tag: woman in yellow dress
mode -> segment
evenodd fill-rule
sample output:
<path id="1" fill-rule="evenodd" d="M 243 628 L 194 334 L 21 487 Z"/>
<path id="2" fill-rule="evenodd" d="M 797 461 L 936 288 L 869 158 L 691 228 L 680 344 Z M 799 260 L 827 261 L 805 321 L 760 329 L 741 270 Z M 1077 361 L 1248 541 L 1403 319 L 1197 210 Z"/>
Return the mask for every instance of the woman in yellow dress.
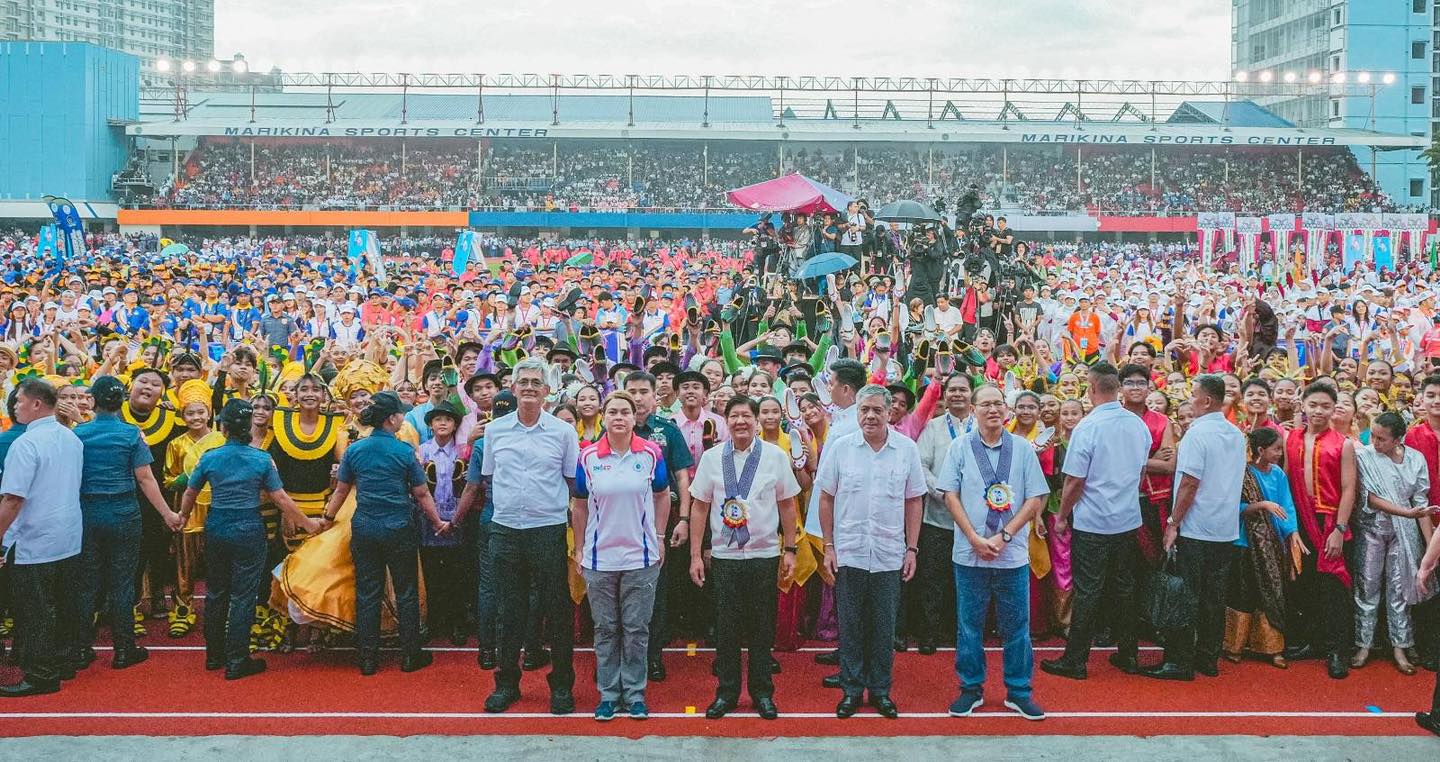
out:
<path id="1" fill-rule="evenodd" d="M 177 495 L 176 509 L 179 505 L 178 495 L 184 492 L 190 476 L 203 454 L 224 444 L 224 436 L 211 428 L 213 413 L 211 406 L 212 389 L 203 381 L 191 378 L 179 388 L 176 394 L 185 428 L 183 434 L 171 440 L 166 448 L 165 469 L 165 487 Z M 193 512 L 175 540 L 176 578 L 174 605 L 168 616 L 170 638 L 181 638 L 188 634 L 196 623 L 193 600 L 195 579 L 203 551 L 203 530 L 211 499 L 208 485 L 197 494 Z"/>
<path id="2" fill-rule="evenodd" d="M 307 539 L 285 559 L 275 572 L 276 583 L 272 589 L 271 606 L 287 613 L 293 621 L 302 624 L 318 624 L 353 633 L 356 619 L 356 599 L 354 565 L 350 552 L 351 520 L 355 506 L 353 491 L 338 511 L 334 525 L 321 534 Z M 350 361 L 332 380 L 331 389 L 335 397 L 348 405 L 349 414 L 344 423 L 342 437 L 349 443 L 370 435 L 371 427 L 360 424 L 358 415 L 368 404 L 370 397 L 383 389 L 391 374 L 378 364 L 362 359 Z M 387 584 L 387 595 L 382 609 L 381 636 L 398 633 L 393 592 Z M 394 435 L 401 440 L 418 447 L 419 434 L 407 423 Z M 424 591 L 422 586 L 420 598 L 424 616 Z"/>

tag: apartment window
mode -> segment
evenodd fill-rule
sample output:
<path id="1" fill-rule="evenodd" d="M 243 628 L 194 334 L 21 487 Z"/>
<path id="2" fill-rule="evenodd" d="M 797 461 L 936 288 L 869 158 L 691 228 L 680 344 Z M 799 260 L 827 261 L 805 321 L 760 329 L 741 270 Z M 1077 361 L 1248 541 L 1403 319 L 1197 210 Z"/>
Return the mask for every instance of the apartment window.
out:
<path id="1" fill-rule="evenodd" d="M 1427 9 L 1427 0 L 1413 0 L 1412 5 L 1412 10 L 1414 13 L 1421 14 L 1425 13 Z"/>
<path id="2" fill-rule="evenodd" d="M 1412 59 L 1421 59 L 1425 58 L 1426 50 L 1426 43 L 1423 41 L 1412 41 L 1412 51 L 1411 55 Z"/>
<path id="3" fill-rule="evenodd" d="M 1419 178 L 1413 178 L 1409 180 L 1409 197 L 1416 198 L 1423 196 L 1424 180 Z"/>
<path id="4" fill-rule="evenodd" d="M 1340 26 L 1342 22 L 1342 7 L 1335 7 L 1332 12 L 1332 26 Z"/>
<path id="5" fill-rule="evenodd" d="M 1339 118 L 1341 114 L 1340 113 L 1340 99 L 1330 99 L 1330 114 L 1331 118 Z"/>
<path id="6" fill-rule="evenodd" d="M 1412 105 L 1422 105 L 1425 101 L 1425 89 L 1422 85 L 1421 87 L 1411 87 L 1411 99 L 1410 101 Z"/>

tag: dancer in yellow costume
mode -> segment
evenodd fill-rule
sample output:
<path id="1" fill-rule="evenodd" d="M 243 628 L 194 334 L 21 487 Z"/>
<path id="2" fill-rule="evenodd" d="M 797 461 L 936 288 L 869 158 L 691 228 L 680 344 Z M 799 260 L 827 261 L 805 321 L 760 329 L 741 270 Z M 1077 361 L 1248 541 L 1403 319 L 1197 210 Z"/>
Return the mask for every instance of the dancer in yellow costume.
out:
<path id="1" fill-rule="evenodd" d="M 143 367 L 130 370 L 126 375 L 129 395 L 121 410 L 122 420 L 140 428 L 145 442 L 152 454 L 152 470 L 158 483 L 165 484 L 164 471 L 168 445 L 173 438 L 183 435 L 184 425 L 175 411 L 161 405 L 169 378 L 164 372 L 154 368 Z M 149 599 L 152 613 L 162 613 L 164 585 L 169 573 L 169 557 L 172 534 L 156 517 L 152 524 L 147 517 L 148 512 L 142 512 L 141 562 L 138 570 L 137 601 L 134 617 L 134 629 L 137 636 L 145 636 L 144 617 L 137 603 Z"/>
<path id="2" fill-rule="evenodd" d="M 271 605 L 287 613 L 294 621 L 304 624 L 321 624 L 344 631 L 353 631 L 356 611 L 354 564 L 350 554 L 351 520 L 355 506 L 353 491 L 337 513 L 335 524 L 320 535 L 309 539 L 287 557 L 275 573 L 276 581 L 272 592 Z M 383 367 L 367 360 L 354 360 L 344 367 L 330 384 L 334 396 L 348 405 L 349 414 L 344 425 L 346 442 L 352 442 L 369 435 L 371 427 L 359 424 L 359 412 L 367 406 L 371 396 L 385 387 L 391 375 Z M 381 636 L 398 633 L 392 591 L 387 589 L 386 601 L 382 608 Z M 407 423 L 396 433 L 396 437 L 413 445 L 419 445 L 419 434 Z M 423 617 L 424 590 L 420 596 Z"/>
<path id="3" fill-rule="evenodd" d="M 212 388 L 203 381 L 193 378 L 185 382 L 176 393 L 185 427 L 184 433 L 170 441 L 166 449 L 165 468 L 165 486 L 177 494 L 184 491 L 190 475 L 205 452 L 224 444 L 224 436 L 210 428 L 213 415 L 211 407 Z M 174 606 L 169 614 L 169 635 L 173 638 L 183 638 L 194 627 L 196 620 L 193 603 L 194 583 L 203 550 L 203 529 L 211 498 L 208 485 L 197 497 L 195 508 L 175 541 L 176 581 Z"/>

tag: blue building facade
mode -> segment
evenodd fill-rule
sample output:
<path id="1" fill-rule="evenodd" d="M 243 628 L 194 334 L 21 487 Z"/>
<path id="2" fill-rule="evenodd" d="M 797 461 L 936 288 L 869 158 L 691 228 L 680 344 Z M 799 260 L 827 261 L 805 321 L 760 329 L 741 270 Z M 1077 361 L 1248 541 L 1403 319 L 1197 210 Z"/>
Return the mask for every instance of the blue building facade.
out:
<path id="1" fill-rule="evenodd" d="M 111 200 L 111 177 L 126 164 L 128 141 L 123 127 L 139 118 L 139 59 L 133 55 L 85 43 L 20 41 L 0 43 L 0 151 L 0 200 L 37 200 L 46 194 L 66 196 L 79 203 Z"/>

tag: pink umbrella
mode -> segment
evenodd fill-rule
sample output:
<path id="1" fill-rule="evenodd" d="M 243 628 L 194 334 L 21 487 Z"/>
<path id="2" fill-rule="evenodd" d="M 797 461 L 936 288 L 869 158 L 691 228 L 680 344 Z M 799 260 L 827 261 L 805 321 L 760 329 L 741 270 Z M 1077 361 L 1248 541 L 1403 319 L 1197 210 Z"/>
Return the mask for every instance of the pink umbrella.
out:
<path id="1" fill-rule="evenodd" d="M 843 210 L 853 198 L 833 188 L 797 173 L 793 173 L 778 178 L 728 191 L 727 196 L 732 204 L 748 210 L 769 212 L 790 211 L 809 213 Z"/>

